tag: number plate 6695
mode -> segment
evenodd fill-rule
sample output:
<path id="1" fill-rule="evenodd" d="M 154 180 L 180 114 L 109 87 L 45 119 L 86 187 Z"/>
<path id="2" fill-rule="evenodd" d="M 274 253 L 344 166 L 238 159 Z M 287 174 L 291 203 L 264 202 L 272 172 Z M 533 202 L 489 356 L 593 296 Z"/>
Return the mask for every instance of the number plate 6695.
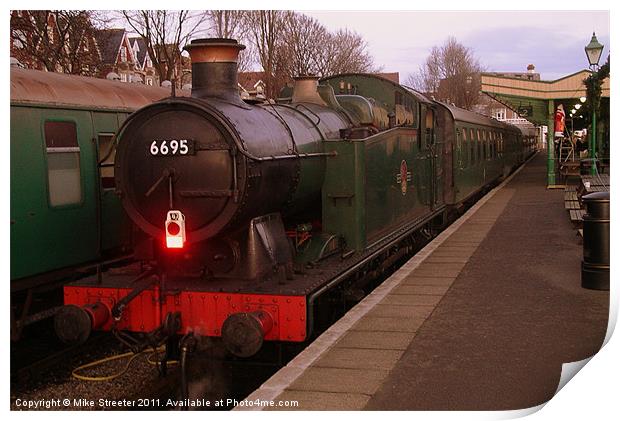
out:
<path id="1" fill-rule="evenodd" d="M 153 156 L 164 156 L 187 155 L 194 155 L 194 142 L 190 139 L 173 139 L 169 140 L 155 140 L 150 145 L 150 154 Z"/>

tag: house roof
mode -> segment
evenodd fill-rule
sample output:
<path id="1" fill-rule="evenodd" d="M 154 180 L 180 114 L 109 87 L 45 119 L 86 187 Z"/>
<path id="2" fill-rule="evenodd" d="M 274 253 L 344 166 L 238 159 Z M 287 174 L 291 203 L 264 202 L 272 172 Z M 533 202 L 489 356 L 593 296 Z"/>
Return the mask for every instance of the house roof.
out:
<path id="1" fill-rule="evenodd" d="M 99 30 L 95 32 L 95 36 L 101 55 L 103 63 L 112 64 L 116 62 L 117 56 L 122 42 L 125 35 L 125 29 L 107 29 L 103 30 Z"/>
<path id="2" fill-rule="evenodd" d="M 242 72 L 238 74 L 238 83 L 247 91 L 252 91 L 256 89 L 256 84 L 260 81 L 265 79 L 265 72 Z"/>
<path id="3" fill-rule="evenodd" d="M 132 37 L 134 38 L 129 38 L 129 40 L 133 50 L 136 54 L 136 58 L 138 63 L 143 67 L 147 54 L 147 45 L 145 41 L 142 37 Z M 137 42 L 138 49 L 137 52 L 134 48 L 134 46 Z"/>

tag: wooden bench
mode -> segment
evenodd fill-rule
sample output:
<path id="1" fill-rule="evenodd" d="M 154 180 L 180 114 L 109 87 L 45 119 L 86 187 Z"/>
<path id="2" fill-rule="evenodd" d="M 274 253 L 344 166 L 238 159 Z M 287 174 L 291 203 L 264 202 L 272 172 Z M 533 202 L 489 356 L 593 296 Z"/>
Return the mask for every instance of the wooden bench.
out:
<path id="1" fill-rule="evenodd" d="M 569 209 L 571 222 L 579 224 L 583 221 L 583 217 L 586 213 L 586 211 L 582 209 L 578 209 L 576 210 L 570 210 Z"/>
<path id="2" fill-rule="evenodd" d="M 564 198 L 565 201 L 578 201 L 578 196 L 576 191 L 565 191 Z"/>

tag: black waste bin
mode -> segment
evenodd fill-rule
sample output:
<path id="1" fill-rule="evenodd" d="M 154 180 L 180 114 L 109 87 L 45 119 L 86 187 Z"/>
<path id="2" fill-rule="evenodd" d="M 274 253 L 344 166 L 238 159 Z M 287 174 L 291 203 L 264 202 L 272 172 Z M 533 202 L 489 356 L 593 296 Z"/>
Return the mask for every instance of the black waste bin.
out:
<path id="1" fill-rule="evenodd" d="M 610 280 L 610 273 L 609 269 L 610 261 L 610 192 L 595 192 L 582 197 L 583 202 L 586 204 L 587 212 L 583 218 L 583 250 L 582 273 L 582 287 L 590 289 L 603 290 L 609 290 Z"/>

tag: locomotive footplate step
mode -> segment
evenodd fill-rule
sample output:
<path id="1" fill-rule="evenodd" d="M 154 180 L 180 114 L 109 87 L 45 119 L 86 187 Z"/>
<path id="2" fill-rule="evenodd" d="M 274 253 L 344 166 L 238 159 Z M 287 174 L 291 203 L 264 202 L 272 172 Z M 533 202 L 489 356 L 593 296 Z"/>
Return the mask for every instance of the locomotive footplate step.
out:
<path id="1" fill-rule="evenodd" d="M 297 400 L 301 410 L 504 410 L 528 408 L 542 404 L 552 398 L 558 386 L 562 364 L 590 357 L 601 347 L 607 328 L 609 293 L 580 288 L 581 248 L 565 215 L 563 191 L 545 190 L 546 154 L 538 154 L 517 173 L 482 199 L 463 216 L 430 243 L 288 364 L 246 399 L 275 400 Z M 242 410 L 262 408 L 245 406 L 236 408 Z"/>

